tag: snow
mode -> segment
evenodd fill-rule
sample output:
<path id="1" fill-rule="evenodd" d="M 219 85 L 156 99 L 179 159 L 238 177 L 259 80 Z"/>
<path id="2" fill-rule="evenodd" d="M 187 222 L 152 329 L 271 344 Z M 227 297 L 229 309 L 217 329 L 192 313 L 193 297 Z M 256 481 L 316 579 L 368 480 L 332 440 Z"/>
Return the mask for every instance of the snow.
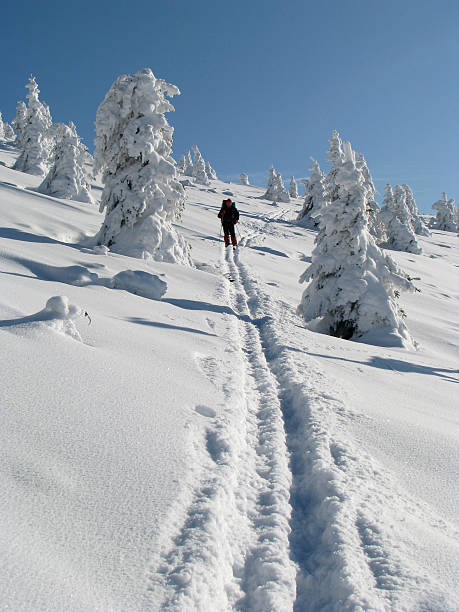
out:
<path id="1" fill-rule="evenodd" d="M 459 259 L 456 234 L 434 229 L 431 237 L 417 236 L 423 254 L 390 251 L 397 264 L 410 275 L 421 292 L 400 297 L 416 347 L 408 349 L 345 340 L 307 330 L 294 311 L 302 295 L 298 279 L 310 261 L 316 233 L 296 223 L 302 200 L 272 206 L 258 187 L 214 180 L 210 191 L 196 185 L 187 186 L 183 220 L 176 228 L 192 246 L 193 268 L 160 261 L 135 259 L 92 244 L 103 218 L 95 206 L 36 193 L 41 178 L 10 169 L 18 153 L 6 144 L 0 151 L 0 280 L 2 423 L 0 430 L 0 602 L 3 609 L 56 611 L 223 610 L 271 611 L 364 610 L 458 610 L 457 422 Z M 230 191 L 241 213 L 239 251 L 224 250 L 217 215 L 224 192 Z M 94 183 L 91 191 L 99 200 L 102 185 Z"/>

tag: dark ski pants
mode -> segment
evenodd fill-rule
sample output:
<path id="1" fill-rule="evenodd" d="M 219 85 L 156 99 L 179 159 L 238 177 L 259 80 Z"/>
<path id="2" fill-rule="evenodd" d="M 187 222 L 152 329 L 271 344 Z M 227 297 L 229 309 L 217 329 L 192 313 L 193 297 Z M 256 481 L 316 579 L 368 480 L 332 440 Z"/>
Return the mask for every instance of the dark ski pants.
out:
<path id="1" fill-rule="evenodd" d="M 230 235 L 231 237 L 231 243 L 233 246 L 237 246 L 237 240 L 235 232 L 235 227 L 233 223 L 229 224 L 223 224 L 224 236 L 225 246 L 229 246 L 230 242 Z"/>

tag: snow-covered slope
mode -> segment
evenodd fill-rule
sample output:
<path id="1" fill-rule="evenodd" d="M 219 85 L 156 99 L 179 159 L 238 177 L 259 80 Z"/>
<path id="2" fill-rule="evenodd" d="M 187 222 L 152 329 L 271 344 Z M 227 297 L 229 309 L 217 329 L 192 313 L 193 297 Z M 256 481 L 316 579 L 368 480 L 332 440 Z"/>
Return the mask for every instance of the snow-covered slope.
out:
<path id="1" fill-rule="evenodd" d="M 303 289 L 297 282 L 308 263 L 315 235 L 294 222 L 302 200 L 276 206 L 261 198 L 263 189 L 213 181 L 210 187 L 187 187 L 187 204 L 180 230 L 191 245 L 196 269 L 139 260 L 91 248 L 84 239 L 98 231 L 102 218 L 96 206 L 52 198 L 30 191 L 41 179 L 9 169 L 16 153 L 2 149 L 0 172 L 0 325 L 2 412 L 0 435 L 0 608 L 18 611 L 268 610 L 453 610 L 459 608 L 455 579 L 458 567 L 456 475 L 458 432 L 457 424 L 459 259 L 455 234 L 435 231 L 431 238 L 419 238 L 424 254 L 391 253 L 416 280 L 421 294 L 402 296 L 408 327 L 419 345 L 413 352 L 350 342 L 309 332 L 294 313 Z M 241 248 L 235 253 L 222 247 L 217 212 L 229 189 L 241 210 Z M 63 299 L 44 307 L 52 296 L 67 296 Z"/>

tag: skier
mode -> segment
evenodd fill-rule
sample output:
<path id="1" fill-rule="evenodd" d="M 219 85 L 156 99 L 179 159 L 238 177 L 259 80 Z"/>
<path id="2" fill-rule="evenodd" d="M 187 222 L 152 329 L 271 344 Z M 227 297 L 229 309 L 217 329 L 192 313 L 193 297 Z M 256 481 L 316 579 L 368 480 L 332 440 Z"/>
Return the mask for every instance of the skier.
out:
<path id="1" fill-rule="evenodd" d="M 226 248 L 230 243 L 230 234 L 231 236 L 231 243 L 235 249 L 237 245 L 237 241 L 235 231 L 235 224 L 237 224 L 239 219 L 239 213 L 234 202 L 229 198 L 222 201 L 222 206 L 218 214 L 218 216 L 221 220 L 224 232 L 224 239 Z"/>

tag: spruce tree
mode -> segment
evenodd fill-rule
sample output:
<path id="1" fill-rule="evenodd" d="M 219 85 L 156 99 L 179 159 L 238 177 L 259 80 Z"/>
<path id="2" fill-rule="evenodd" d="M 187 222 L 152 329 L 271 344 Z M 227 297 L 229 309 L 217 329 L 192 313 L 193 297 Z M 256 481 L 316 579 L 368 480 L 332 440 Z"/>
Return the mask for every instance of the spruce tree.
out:
<path id="1" fill-rule="evenodd" d="M 261 198 L 266 199 L 276 202 L 282 202 L 286 203 L 290 201 L 289 195 L 285 188 L 281 174 L 274 169 L 272 164 L 269 170 L 269 175 L 267 189 L 265 193 Z"/>
<path id="2" fill-rule="evenodd" d="M 289 196 L 292 198 L 298 198 L 298 188 L 297 183 L 293 175 L 290 178 L 289 192 Z"/>
<path id="3" fill-rule="evenodd" d="M 303 207 L 297 218 L 300 225 L 312 229 L 316 229 L 319 225 L 319 217 L 322 207 L 327 204 L 328 194 L 326 183 L 326 178 L 319 165 L 315 159 L 311 158 L 313 164 L 309 169 L 312 173 L 309 180 L 303 181 L 305 188 L 305 195 Z"/>
<path id="4" fill-rule="evenodd" d="M 411 224 L 411 217 L 406 204 L 406 195 L 404 190 L 397 184 L 393 193 L 390 185 L 386 185 L 385 190 L 386 191 L 380 213 L 380 219 L 385 228 L 386 238 L 385 247 L 395 250 L 408 252 L 419 255 L 422 251 L 418 244 L 413 230 Z"/>
<path id="5" fill-rule="evenodd" d="M 194 159 L 193 166 L 193 176 L 196 183 L 204 185 L 209 185 L 208 177 L 206 171 L 205 163 L 197 145 L 193 145 L 192 147 Z"/>
<path id="6" fill-rule="evenodd" d="M 58 136 L 53 155 L 53 164 L 44 180 L 38 188 L 38 191 L 55 197 L 93 203 L 86 167 L 87 149 L 81 142 L 77 134 L 75 125 L 71 122 L 68 127 L 64 125 L 59 129 Z"/>
<path id="7" fill-rule="evenodd" d="M 48 106 L 42 103 L 38 98 L 39 90 L 37 84 L 34 78 L 30 76 L 29 83 L 25 86 L 29 91 L 26 97 L 28 98 L 28 105 L 24 123 L 21 133 L 21 142 L 20 140 L 21 153 L 14 165 L 14 169 L 36 175 L 42 176 L 47 172 L 49 165 L 49 160 L 53 144 L 50 135 L 50 130 L 52 123 L 51 117 Z"/>
<path id="8" fill-rule="evenodd" d="M 210 162 L 206 161 L 205 164 L 205 169 L 207 176 L 209 180 L 215 180 L 218 178 L 216 173 L 212 166 L 211 166 Z"/>
<path id="9" fill-rule="evenodd" d="M 246 185 L 246 186 L 250 185 L 248 175 L 245 173 L 241 173 L 240 176 L 240 184 L 242 185 Z"/>
<path id="10" fill-rule="evenodd" d="M 431 226 L 439 230 L 453 232 L 457 231 L 457 212 L 454 199 L 448 199 L 446 193 L 443 192 L 441 201 L 440 199 L 432 205 L 432 209 L 437 210 L 436 216 Z"/>
<path id="11" fill-rule="evenodd" d="M 16 133 L 16 137 L 15 144 L 18 148 L 21 148 L 22 144 L 23 133 L 26 121 L 27 109 L 26 104 L 22 101 L 18 101 L 16 109 L 16 115 L 12 122 L 13 127 Z"/>
<path id="12" fill-rule="evenodd" d="M 101 171 L 104 184 L 100 210 L 105 212 L 105 219 L 97 236 L 97 243 L 108 246 L 111 250 L 131 256 L 187 264 L 191 263 L 187 245 L 171 224 L 180 213 L 184 202 L 184 189 L 177 179 L 175 163 L 171 156 L 173 135 L 173 129 L 166 120 L 165 113 L 175 109 L 166 97 L 171 97 L 180 93 L 177 87 L 155 77 L 151 70 L 147 68 L 130 75 L 122 75 L 113 84 L 98 109 L 96 117 L 96 138 L 95 165 L 96 171 Z"/>
<path id="13" fill-rule="evenodd" d="M 400 289 L 413 290 L 413 286 L 398 269 L 391 258 L 383 254 L 368 230 L 367 201 L 371 197 L 362 172 L 357 163 L 350 143 L 344 142 L 341 159 L 334 160 L 334 198 L 321 209 L 320 228 L 316 238 L 311 264 L 301 276 L 300 281 L 308 283 L 297 311 L 308 322 L 319 319 L 323 328 L 331 335 L 347 339 L 358 339 L 365 335 L 363 340 L 387 344 L 410 345 L 411 341 L 397 302 Z"/>
<path id="14" fill-rule="evenodd" d="M 429 237 L 431 233 L 420 216 L 419 212 L 413 193 L 411 189 L 406 183 L 401 186 L 405 193 L 406 203 L 410 216 L 410 221 L 415 234 Z"/>

